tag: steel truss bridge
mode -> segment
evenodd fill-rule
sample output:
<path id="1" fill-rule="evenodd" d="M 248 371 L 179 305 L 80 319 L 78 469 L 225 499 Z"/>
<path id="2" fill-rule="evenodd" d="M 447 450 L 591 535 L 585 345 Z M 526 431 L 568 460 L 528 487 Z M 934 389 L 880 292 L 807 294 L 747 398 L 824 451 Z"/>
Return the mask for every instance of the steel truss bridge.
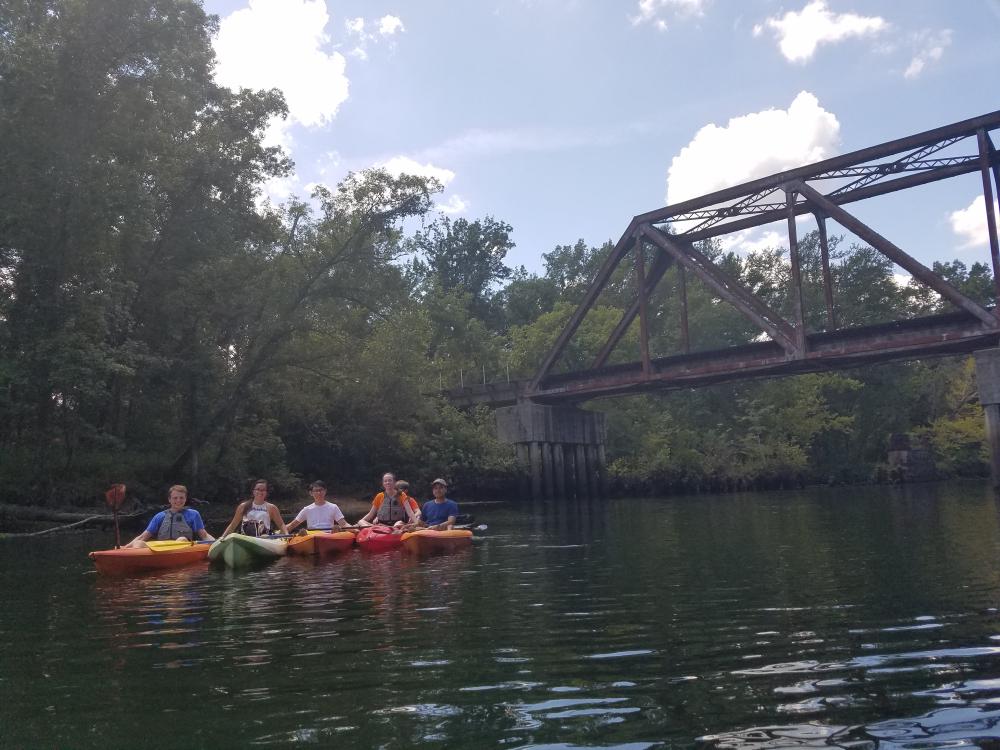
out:
<path id="1" fill-rule="evenodd" d="M 981 174 L 996 299 L 1000 299 L 1000 249 L 993 207 L 995 190 L 1000 191 L 1000 159 L 990 133 L 1000 127 L 999 111 L 800 167 L 635 216 L 605 261 L 582 300 L 531 381 L 471 387 L 449 393 L 455 403 L 508 404 L 524 400 L 552 404 L 580 402 L 597 397 L 694 387 L 748 378 L 816 372 L 887 361 L 967 352 L 1000 344 L 1000 320 L 996 306 L 983 307 L 853 214 L 849 208 L 858 202 L 971 173 Z M 953 305 L 953 312 L 861 327 L 838 327 L 829 259 L 827 221 L 838 223 Z M 790 252 L 791 316 L 786 319 L 700 251 L 694 243 L 784 220 Z M 588 370 L 555 373 L 557 362 L 613 275 L 623 262 L 632 265 L 638 292 Z M 691 352 L 688 320 L 687 281 L 689 273 L 765 333 L 758 342 L 710 351 Z M 812 213 L 818 226 L 827 330 L 812 333 L 805 326 L 796 217 Z M 680 352 L 669 357 L 649 356 L 649 297 L 670 267 L 677 267 Z M 639 348 L 636 362 L 609 365 L 607 360 L 638 316 Z M 940 155 L 947 148 L 965 155 Z"/>

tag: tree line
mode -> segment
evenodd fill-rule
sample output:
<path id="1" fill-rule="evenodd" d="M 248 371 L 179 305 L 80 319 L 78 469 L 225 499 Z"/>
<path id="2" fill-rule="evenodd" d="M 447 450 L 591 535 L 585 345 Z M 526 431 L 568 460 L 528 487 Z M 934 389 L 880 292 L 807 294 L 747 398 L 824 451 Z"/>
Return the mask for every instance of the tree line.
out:
<path id="1" fill-rule="evenodd" d="M 320 476 L 341 486 L 365 486 L 390 468 L 418 483 L 444 474 L 468 491 L 503 493 L 517 484 L 512 449 L 497 442 L 488 410 L 458 411 L 436 393 L 467 378 L 530 377 L 570 315 L 611 248 L 578 242 L 544 252 L 541 274 L 506 265 L 514 228 L 496 217 L 448 219 L 434 211 L 435 180 L 370 169 L 277 207 L 260 200 L 265 181 L 289 174 L 293 166 L 281 149 L 262 144 L 266 123 L 287 113 L 280 91 L 229 90 L 214 83 L 211 40 L 218 23 L 194 0 L 0 0 L 0 476 L 7 500 L 60 503 L 89 499 L 114 480 L 149 492 L 181 480 L 204 496 L 231 499 L 255 476 L 269 476 L 280 489 Z M 889 433 L 915 432 L 934 446 L 943 476 L 981 475 L 987 471 L 982 422 L 970 361 L 952 358 L 597 402 L 590 406 L 608 414 L 611 481 L 620 491 L 664 491 L 870 480 L 884 460 Z M 857 325 L 935 312 L 940 301 L 914 284 L 897 284 L 889 262 L 869 247 L 834 242 L 833 271 L 838 321 Z M 789 313 L 788 263 L 780 248 L 742 256 L 707 242 L 701 249 L 776 309 Z M 761 332 L 693 280 L 688 284 L 692 348 L 709 349 L 753 341 Z M 582 367 L 590 362 L 634 296 L 634 277 L 620 270 L 585 321 L 559 366 Z M 653 354 L 671 354 L 679 349 L 677 271 L 670 270 L 650 301 Z M 825 325 L 817 237 L 802 239 L 807 322 L 816 331 Z M 954 261 L 934 268 L 973 298 L 992 301 L 989 269 Z M 634 362 L 638 348 L 634 325 L 611 359 Z"/>

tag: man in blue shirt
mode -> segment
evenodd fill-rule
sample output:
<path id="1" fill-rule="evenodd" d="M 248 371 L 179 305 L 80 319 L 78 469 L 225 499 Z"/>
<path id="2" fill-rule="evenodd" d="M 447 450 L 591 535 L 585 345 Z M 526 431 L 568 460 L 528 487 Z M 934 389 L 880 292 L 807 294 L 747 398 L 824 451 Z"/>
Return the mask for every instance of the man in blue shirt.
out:
<path id="1" fill-rule="evenodd" d="M 429 528 L 433 530 L 450 530 L 455 524 L 459 511 L 457 503 L 447 498 L 446 494 L 448 486 L 444 479 L 439 478 L 432 481 L 432 491 L 434 499 L 425 503 L 422 509 L 419 526 Z"/>
<path id="2" fill-rule="evenodd" d="M 140 548 L 146 546 L 145 542 L 154 538 L 161 541 L 172 540 L 185 540 L 193 542 L 196 536 L 203 540 L 214 540 L 208 533 L 200 514 L 196 510 L 185 507 L 187 499 L 187 488 L 182 485 L 173 485 L 169 491 L 169 509 L 161 511 L 154 516 L 145 530 L 128 544 L 127 547 Z"/>

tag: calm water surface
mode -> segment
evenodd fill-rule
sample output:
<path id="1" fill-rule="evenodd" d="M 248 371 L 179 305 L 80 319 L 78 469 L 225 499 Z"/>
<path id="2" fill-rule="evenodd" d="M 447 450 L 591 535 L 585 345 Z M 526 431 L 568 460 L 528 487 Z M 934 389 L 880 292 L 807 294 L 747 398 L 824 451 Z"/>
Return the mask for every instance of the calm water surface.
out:
<path id="1" fill-rule="evenodd" d="M 997 507 L 982 484 L 614 501 L 580 507 L 484 505 L 469 509 L 490 526 L 485 536 L 464 552 L 421 559 L 399 553 L 371 557 L 357 551 L 323 561 L 289 558 L 258 570 L 238 572 L 200 566 L 136 579 L 97 577 L 85 553 L 108 544 L 105 533 L 0 542 L 0 747 L 244 747 L 248 746 L 542 748 L 881 748 L 1000 747 L 1000 526 Z"/>

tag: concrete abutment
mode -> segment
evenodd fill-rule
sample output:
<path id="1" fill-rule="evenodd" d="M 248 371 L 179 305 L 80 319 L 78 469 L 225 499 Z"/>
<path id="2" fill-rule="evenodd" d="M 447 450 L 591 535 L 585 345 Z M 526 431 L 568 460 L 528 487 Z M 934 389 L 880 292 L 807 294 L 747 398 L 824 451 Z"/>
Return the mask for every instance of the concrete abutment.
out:
<path id="1" fill-rule="evenodd" d="M 505 442 L 514 444 L 522 478 L 522 487 L 528 489 L 529 484 L 532 497 L 536 499 L 573 497 L 581 499 L 604 496 L 606 485 L 605 454 L 606 419 L 603 414 L 565 406 L 550 406 L 524 401 L 515 405 L 496 409 L 496 420 L 499 438 Z"/>

